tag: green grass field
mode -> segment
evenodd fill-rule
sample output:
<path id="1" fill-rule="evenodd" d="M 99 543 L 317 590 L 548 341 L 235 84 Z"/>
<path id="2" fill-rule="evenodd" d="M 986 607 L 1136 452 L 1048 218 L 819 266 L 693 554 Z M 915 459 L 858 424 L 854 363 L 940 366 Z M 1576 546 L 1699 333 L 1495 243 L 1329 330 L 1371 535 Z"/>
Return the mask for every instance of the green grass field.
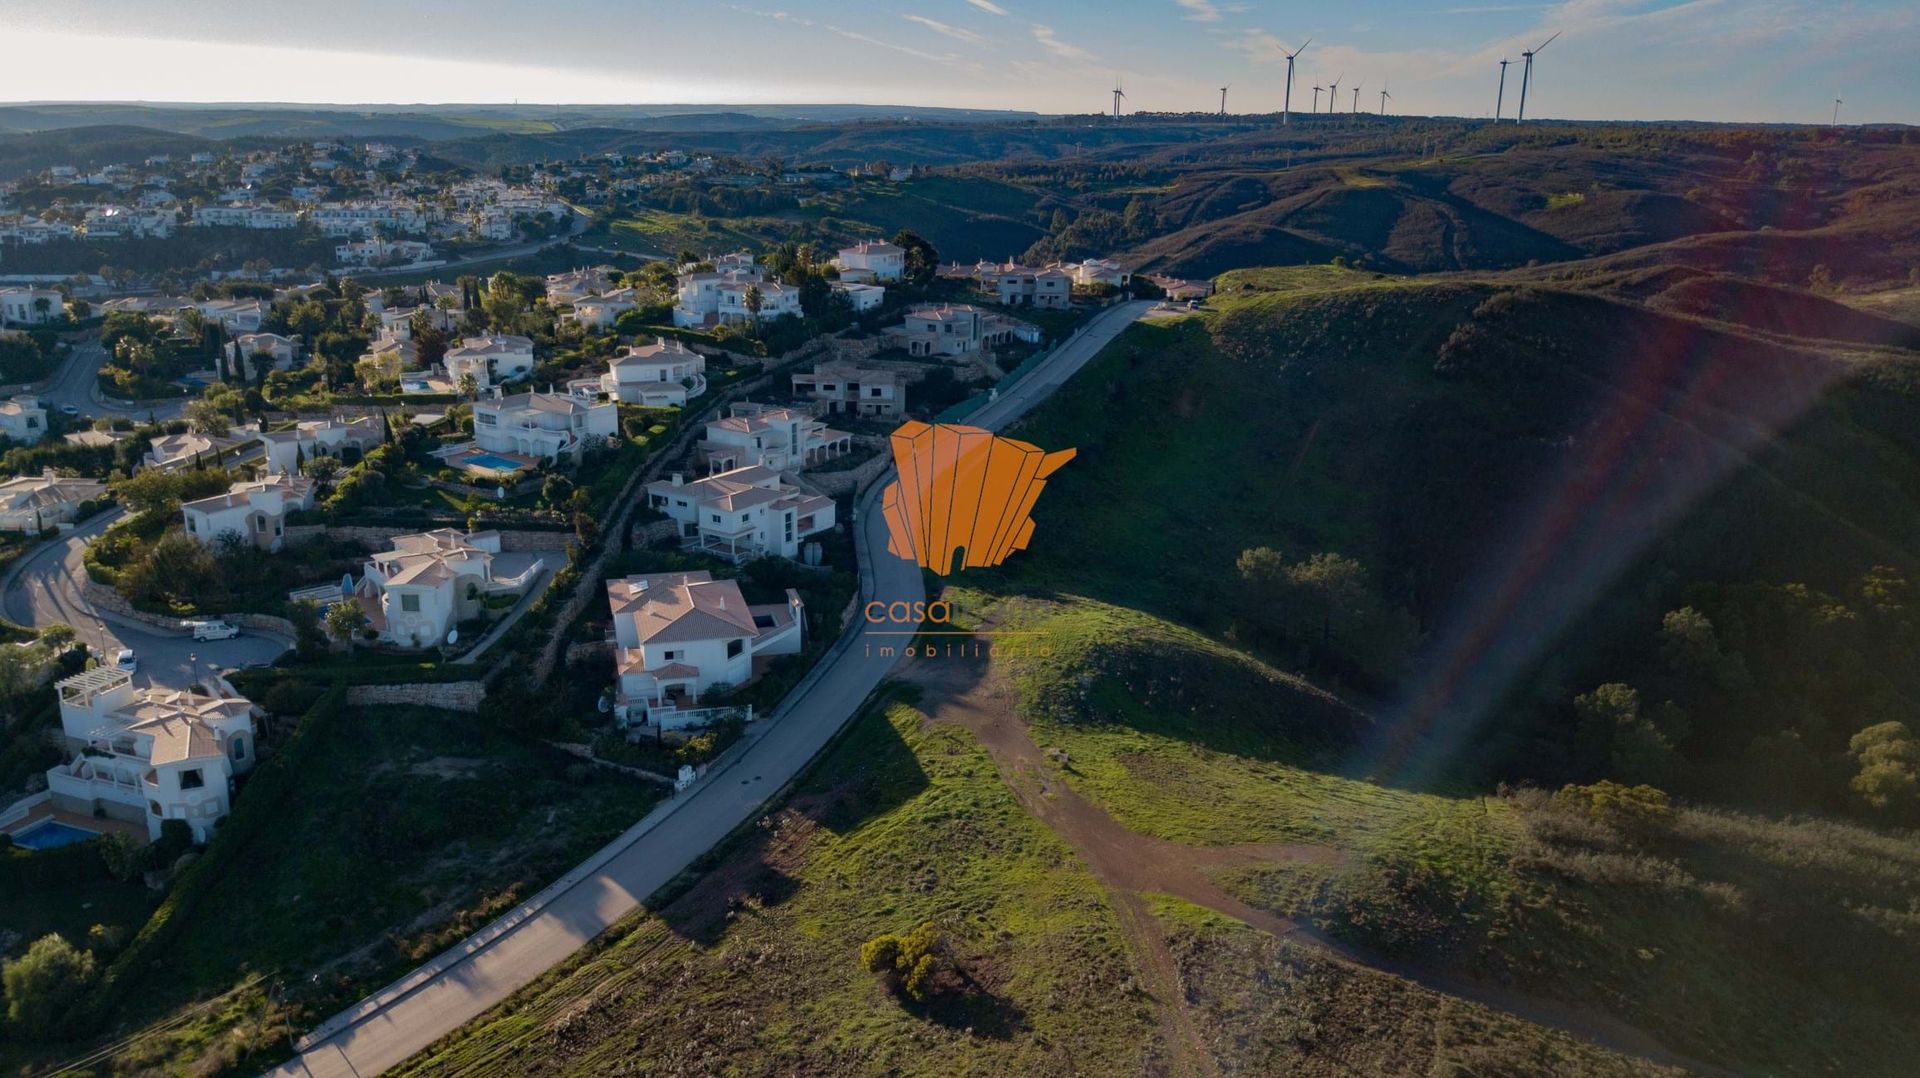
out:
<path id="1" fill-rule="evenodd" d="M 1053 836 L 1018 807 L 973 736 L 952 727 L 931 727 L 911 703 L 896 702 L 861 717 L 803 782 L 785 809 L 770 814 L 708 861 L 704 878 L 656 913 L 637 916 L 591 950 L 406 1068 L 408 1074 L 598 1074 L 622 1067 L 653 1070 L 722 1068 L 734 1072 L 994 1073 L 1139 1072 L 1153 1053 L 1141 1038 L 1151 1006 L 1133 986 L 1124 941 L 1098 885 Z M 899 999 L 859 965 L 860 945 L 877 934 L 907 930 L 927 919 L 942 925 L 965 976 L 922 1005 Z"/>

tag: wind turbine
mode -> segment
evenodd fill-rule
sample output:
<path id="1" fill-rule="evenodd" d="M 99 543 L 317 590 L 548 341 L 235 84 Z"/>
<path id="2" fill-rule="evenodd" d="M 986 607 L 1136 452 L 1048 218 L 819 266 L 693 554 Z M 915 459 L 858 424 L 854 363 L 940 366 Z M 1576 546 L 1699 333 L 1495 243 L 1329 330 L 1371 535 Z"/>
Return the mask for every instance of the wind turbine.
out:
<path id="1" fill-rule="evenodd" d="M 1511 61 L 1503 57 L 1499 62 L 1500 69 L 1499 86 L 1496 99 L 1496 109 L 1495 120 L 1496 124 L 1501 120 L 1504 92 L 1504 82 L 1507 71 L 1506 70 Z"/>
<path id="2" fill-rule="evenodd" d="M 1293 77 L 1295 59 L 1311 42 L 1310 37 L 1303 45 L 1289 53 L 1284 53 L 1287 64 L 1285 87 L 1283 99 L 1283 127 L 1290 122 L 1290 101 L 1291 85 Z"/>
<path id="3" fill-rule="evenodd" d="M 1531 50 L 1523 51 L 1523 78 L 1516 122 L 1523 121 L 1527 92 L 1530 81 L 1530 74 L 1534 56 L 1559 36 L 1561 31 L 1557 31 L 1540 45 Z"/>
<path id="4" fill-rule="evenodd" d="M 1113 113 L 1115 120 L 1121 117 L 1121 102 L 1126 96 L 1118 81 L 1113 91 Z"/>
<path id="5" fill-rule="evenodd" d="M 1384 84 L 1382 90 L 1380 91 L 1381 97 L 1380 115 L 1384 116 L 1386 111 L 1387 101 L 1391 99 L 1391 96 Z"/>
<path id="6" fill-rule="evenodd" d="M 1312 87 L 1314 94 L 1313 112 L 1317 114 L 1319 97 L 1323 90 L 1322 86 L 1317 84 Z"/>
<path id="7" fill-rule="evenodd" d="M 1837 126 L 1838 113 L 1843 102 L 1841 98 L 1835 97 L 1832 122 L 1832 126 Z"/>
<path id="8" fill-rule="evenodd" d="M 1343 75 L 1333 80 L 1328 86 L 1329 100 L 1329 107 L 1328 111 L 1329 115 L 1333 114 L 1337 107 L 1337 92 L 1339 83 L 1339 79 L 1345 77 Z"/>
<path id="9" fill-rule="evenodd" d="M 1220 88 L 1221 97 L 1220 110 L 1220 115 L 1225 117 L 1226 113 L 1227 92 L 1230 88 L 1230 84 Z"/>
<path id="10" fill-rule="evenodd" d="M 1353 94 L 1353 105 L 1351 111 L 1352 114 L 1358 114 L 1358 101 L 1361 90 L 1364 84 L 1362 83 L 1354 86 L 1352 90 Z"/>

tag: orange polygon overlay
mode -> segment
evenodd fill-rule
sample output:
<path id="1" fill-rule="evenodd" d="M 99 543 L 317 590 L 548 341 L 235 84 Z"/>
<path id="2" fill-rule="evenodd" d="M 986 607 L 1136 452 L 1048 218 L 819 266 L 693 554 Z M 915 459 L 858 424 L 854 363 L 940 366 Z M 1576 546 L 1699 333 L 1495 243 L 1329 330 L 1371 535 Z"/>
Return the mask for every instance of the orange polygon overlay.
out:
<path id="1" fill-rule="evenodd" d="M 1026 442 L 998 437 L 979 427 L 908 422 L 892 433 L 890 442 L 900 478 L 883 491 L 882 508 L 889 527 L 889 551 L 944 576 L 961 567 L 987 567 L 1000 565 L 1011 552 L 1026 548 L 1035 528 L 1030 514 L 1049 476 L 1077 454 L 1073 448 L 1050 453 Z M 964 562 L 956 567 L 956 556 L 964 551 Z"/>

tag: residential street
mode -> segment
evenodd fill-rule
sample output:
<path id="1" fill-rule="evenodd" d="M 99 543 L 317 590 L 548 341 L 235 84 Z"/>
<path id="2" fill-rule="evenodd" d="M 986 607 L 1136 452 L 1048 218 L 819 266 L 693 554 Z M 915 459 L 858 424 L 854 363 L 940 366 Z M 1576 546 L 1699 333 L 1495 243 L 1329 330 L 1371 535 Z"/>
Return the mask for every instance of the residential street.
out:
<path id="1" fill-rule="evenodd" d="M 299 1042 L 300 1054 L 275 1074 L 363 1078 L 393 1067 L 501 1001 L 554 966 L 626 914 L 757 811 L 816 756 L 899 660 L 878 655 L 882 646 L 903 647 L 908 637 L 880 635 L 891 627 L 862 625 L 848 647 L 829 654 L 777 713 L 751 727 L 746 744 L 693 789 L 656 809 L 634 827 L 524 905 L 393 984 L 322 1024 Z M 966 422 L 996 430 L 1024 414 L 1087 363 L 1098 351 L 1153 305 L 1137 301 L 1105 310 L 1036 370 Z M 874 484 L 856 510 L 863 598 L 891 603 L 925 598 L 920 568 L 888 553 L 886 522 L 876 506 L 885 481 Z"/>
<path id="2" fill-rule="evenodd" d="M 135 684 L 184 689 L 210 667 L 226 669 L 253 663 L 270 662 L 288 647 L 290 642 L 248 630 L 229 640 L 196 642 L 186 634 L 174 635 L 130 622 L 105 620 L 85 601 L 81 589 L 86 578 L 83 560 L 86 540 L 97 535 L 123 514 L 118 509 L 38 550 L 10 568 L 4 582 L 4 615 L 17 623 L 39 627 L 60 621 L 73 627 L 82 641 L 110 658 L 121 648 L 133 648 L 139 661 Z"/>
<path id="3" fill-rule="evenodd" d="M 128 405 L 103 397 L 98 388 L 98 372 L 107 357 L 96 332 L 71 339 L 72 351 L 49 385 L 40 395 L 42 404 L 52 412 L 67 404 L 75 406 L 83 416 L 122 415 L 144 421 L 149 414 L 162 421 L 178 418 L 184 410 L 187 397 L 151 405 Z"/>

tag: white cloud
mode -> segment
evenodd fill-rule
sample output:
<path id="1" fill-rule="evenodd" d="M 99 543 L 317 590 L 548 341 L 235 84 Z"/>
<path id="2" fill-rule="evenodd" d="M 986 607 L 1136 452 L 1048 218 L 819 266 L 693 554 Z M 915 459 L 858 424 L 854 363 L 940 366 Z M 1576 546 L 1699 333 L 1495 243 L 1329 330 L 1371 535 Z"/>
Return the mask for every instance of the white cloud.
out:
<path id="1" fill-rule="evenodd" d="M 966 0 L 969 4 L 978 9 L 997 16 L 1005 16 L 1010 13 L 1004 8 L 988 0 Z"/>
<path id="2" fill-rule="evenodd" d="M 1186 19 L 1197 22 L 1217 22 L 1220 18 L 1220 11 L 1211 0 L 1174 0 L 1177 4 L 1188 12 Z"/>
<path id="3" fill-rule="evenodd" d="M 919 15 L 908 14 L 901 16 L 906 20 L 920 25 L 937 33 L 971 44 L 979 45 L 985 43 L 985 38 L 976 32 Z"/>
<path id="4" fill-rule="evenodd" d="M 1059 40 L 1051 27 L 1039 23 L 1032 26 L 1032 35 L 1036 42 L 1049 52 L 1062 59 L 1078 62 L 1092 62 L 1097 59 L 1091 52 L 1078 46 Z"/>

